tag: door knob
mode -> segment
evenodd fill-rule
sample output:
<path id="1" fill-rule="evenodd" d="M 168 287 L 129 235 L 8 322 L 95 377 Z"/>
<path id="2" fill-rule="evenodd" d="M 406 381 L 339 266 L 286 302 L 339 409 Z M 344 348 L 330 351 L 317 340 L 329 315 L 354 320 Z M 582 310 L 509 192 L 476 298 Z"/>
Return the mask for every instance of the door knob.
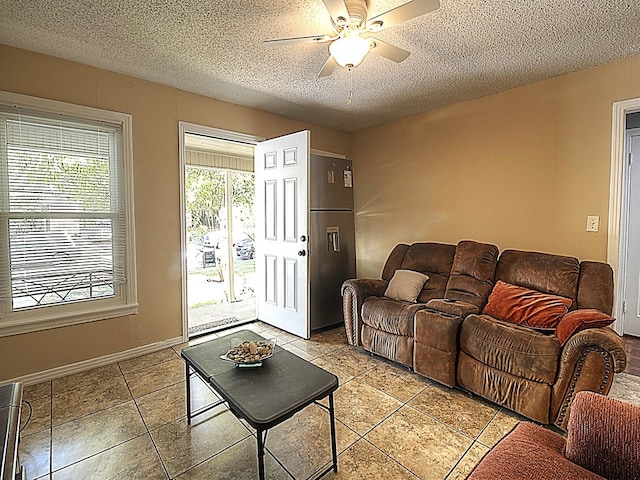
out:
<path id="1" fill-rule="evenodd" d="M 298 252 L 298 256 L 304 257 L 306 255 L 306 251 L 305 250 L 301 250 L 299 251 Z"/>

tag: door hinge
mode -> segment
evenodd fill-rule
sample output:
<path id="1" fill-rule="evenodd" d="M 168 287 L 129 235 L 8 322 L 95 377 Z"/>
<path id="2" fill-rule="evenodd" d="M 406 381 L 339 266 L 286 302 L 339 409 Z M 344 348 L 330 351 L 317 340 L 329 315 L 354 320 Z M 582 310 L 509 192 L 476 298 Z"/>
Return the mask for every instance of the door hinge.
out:
<path id="1" fill-rule="evenodd" d="M 623 314 L 626 313 L 626 301 L 623 301 L 622 306 L 622 312 Z"/>
<path id="2" fill-rule="evenodd" d="M 631 166 L 632 164 L 632 152 L 629 152 L 628 155 L 628 165 Z"/>

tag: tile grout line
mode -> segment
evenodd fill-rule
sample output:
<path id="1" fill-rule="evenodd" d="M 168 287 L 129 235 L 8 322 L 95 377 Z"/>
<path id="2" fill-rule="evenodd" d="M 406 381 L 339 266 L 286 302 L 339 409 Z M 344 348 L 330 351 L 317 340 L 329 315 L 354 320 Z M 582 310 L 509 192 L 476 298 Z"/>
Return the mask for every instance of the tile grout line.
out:
<path id="1" fill-rule="evenodd" d="M 163 468 L 168 479 L 172 478 L 168 471 L 168 469 L 151 432 L 156 431 L 169 424 L 178 421 L 186 421 L 186 414 L 165 424 L 150 429 L 140 410 L 136 399 L 134 397 L 134 401 L 145 426 L 145 427 Z M 229 445 L 213 455 L 204 459 L 196 464 L 177 474 L 175 478 L 176 478 L 204 463 L 210 460 L 216 456 L 226 451 L 242 442 L 251 436 L 251 432 L 241 421 L 240 423 L 247 431 L 247 436 Z M 190 381 L 191 376 L 189 380 L 183 379 L 183 380 L 142 395 L 139 398 L 152 394 L 166 388 L 172 387 L 179 384 L 185 385 L 185 381 Z M 178 358 L 182 359 L 177 352 L 175 352 Z M 190 429 L 195 425 L 189 425 L 188 428 Z M 215 396 L 218 393 L 213 392 Z M 208 422 L 209 419 L 203 420 Z"/>
<path id="2" fill-rule="evenodd" d="M 490 450 L 488 446 L 479 441 L 479 439 L 488 427 L 495 419 L 501 411 L 503 407 L 500 407 L 486 424 L 477 436 L 474 438 L 469 446 L 455 464 L 449 471 L 445 479 L 449 477 L 453 473 L 457 467 L 461 463 L 464 458 L 476 444 L 483 446 Z"/>
<path id="3" fill-rule="evenodd" d="M 57 469 L 53 470 L 52 464 L 50 475 L 60 472 L 72 466 L 83 462 L 87 460 L 98 456 L 124 444 L 144 436 L 148 434 L 148 432 L 143 432 L 135 436 L 126 440 L 120 442 L 104 450 L 99 451 L 87 456 L 72 462 Z"/>
<path id="4" fill-rule="evenodd" d="M 120 371 L 125 381 L 125 383 L 140 417 L 145 428 L 146 434 L 151 442 L 157 455 L 161 465 L 165 473 L 167 479 L 171 479 L 166 466 L 162 458 L 155 442 L 151 433 L 138 404 L 125 377 L 121 367 L 119 363 L 117 363 L 118 368 Z"/>
<path id="5" fill-rule="evenodd" d="M 54 425 L 53 418 L 51 419 L 52 427 L 59 427 L 67 424 L 73 421 L 84 418 L 91 415 L 98 413 L 123 404 L 128 402 L 134 400 L 133 396 L 130 391 L 127 383 L 123 376 L 123 380 L 131 397 L 131 398 L 127 400 L 119 401 L 107 407 L 101 408 L 92 412 L 72 417 L 60 423 Z M 53 403 L 54 395 L 52 395 L 52 402 L 51 409 L 53 414 Z M 70 389 L 61 393 L 65 393 L 76 389 Z M 109 379 L 118 378 L 116 377 L 112 377 Z M 86 386 L 87 385 L 83 385 L 79 388 Z"/>
<path id="6" fill-rule="evenodd" d="M 367 439 L 363 437 L 362 439 L 374 448 L 387 458 L 401 467 L 413 475 L 418 479 L 419 479 L 423 478 L 421 477 L 410 469 L 409 467 L 401 463 L 390 455 L 385 452 L 373 443 Z"/>
<path id="7" fill-rule="evenodd" d="M 365 437 L 396 413 L 402 408 L 407 407 L 430 418 L 438 423 L 472 441 L 446 475 L 445 479 L 453 472 L 473 446 L 477 443 L 484 446 L 478 439 L 482 433 L 495 418 L 502 408 L 497 409 L 478 435 L 474 438 L 463 431 L 426 412 L 425 412 L 409 403 L 430 387 L 434 387 L 436 383 L 429 379 L 426 379 L 429 383 L 420 391 L 404 402 L 368 383 L 364 378 L 360 380 L 383 394 L 402 402 L 402 405 L 388 415 L 366 432 L 361 438 L 371 444 L 379 450 L 385 455 L 419 478 L 421 478 L 407 466 L 401 463 L 379 448 Z M 382 364 L 388 364 L 383 360 L 380 364 L 353 377 L 350 381 L 358 378 Z M 407 370 L 408 374 L 416 374 L 414 372 Z M 371 354 L 372 358 L 375 355 Z M 460 390 L 462 393 L 466 392 Z"/>
<path id="8" fill-rule="evenodd" d="M 402 408 L 407 405 L 407 402 L 400 401 L 401 405 L 395 409 L 382 419 L 378 422 L 364 434 L 360 436 L 360 440 L 364 440 L 372 446 L 383 454 L 383 455 L 399 465 L 406 470 L 417 477 L 421 478 L 417 475 L 406 466 L 402 464 L 390 455 L 381 449 L 367 438 L 366 439 L 366 435 L 370 434 L 374 430 L 380 426 L 388 419 Z M 386 395 L 391 397 L 395 399 L 395 397 L 389 395 L 373 386 L 369 385 L 365 380 L 360 380 L 366 384 Z M 365 373 L 370 370 L 365 371 L 353 378 L 355 379 L 359 377 Z"/>
<path id="9" fill-rule="evenodd" d="M 130 400 L 125 400 L 87 414 L 78 416 L 70 419 L 57 425 L 53 425 L 53 401 L 54 397 L 53 390 L 53 381 L 52 379 L 51 411 L 51 423 L 50 452 L 49 475 L 53 476 L 54 471 L 53 466 L 53 428 L 58 427 L 88 416 L 99 413 L 124 404 L 132 400 L 141 418 L 144 427 L 146 431 L 109 447 L 109 448 L 100 451 L 78 460 L 55 470 L 57 472 L 86 460 L 94 457 L 142 436 L 147 435 L 151 437 L 147 426 L 135 400 L 120 366 L 118 361 L 115 365 L 120 373 L 131 398 Z M 59 393 L 64 393 L 76 389 L 72 388 Z M 116 374 L 108 379 L 118 378 Z M 85 385 L 81 385 L 79 388 Z"/>
<path id="10" fill-rule="evenodd" d="M 249 429 L 246 436 L 227 446 L 221 450 L 216 453 L 189 467 L 185 470 L 179 473 L 175 477 L 171 477 L 167 471 L 167 478 L 170 480 L 174 480 L 184 474 L 204 464 L 211 460 L 215 457 L 225 452 L 247 440 L 248 438 L 253 436 Z M 275 458 L 272 454 L 271 456 Z M 155 447 L 155 441 L 154 444 Z"/>

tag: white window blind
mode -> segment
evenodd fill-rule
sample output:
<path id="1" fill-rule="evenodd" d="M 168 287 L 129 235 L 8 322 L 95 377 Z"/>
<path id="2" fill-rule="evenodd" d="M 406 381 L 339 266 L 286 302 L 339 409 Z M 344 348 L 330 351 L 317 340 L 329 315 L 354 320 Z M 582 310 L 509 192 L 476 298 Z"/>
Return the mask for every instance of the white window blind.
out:
<path id="1" fill-rule="evenodd" d="M 127 212 L 123 154 L 123 127 L 121 123 L 88 119 L 0 104 L 0 302 L 3 306 L 0 316 L 50 307 L 121 297 L 122 286 L 127 283 Z"/>

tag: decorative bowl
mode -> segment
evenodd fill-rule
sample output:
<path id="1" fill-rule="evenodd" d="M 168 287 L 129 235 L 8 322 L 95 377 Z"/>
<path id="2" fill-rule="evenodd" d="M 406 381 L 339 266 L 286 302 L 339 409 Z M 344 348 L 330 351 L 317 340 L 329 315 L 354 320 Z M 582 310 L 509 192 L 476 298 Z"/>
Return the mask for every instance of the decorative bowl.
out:
<path id="1" fill-rule="evenodd" d="M 272 357 L 275 350 L 276 342 L 275 338 L 257 341 L 251 340 L 244 340 L 236 338 L 232 338 L 230 342 L 230 349 L 224 354 L 219 357 L 222 359 L 233 363 L 240 367 L 257 367 L 262 365 L 262 362 Z"/>

